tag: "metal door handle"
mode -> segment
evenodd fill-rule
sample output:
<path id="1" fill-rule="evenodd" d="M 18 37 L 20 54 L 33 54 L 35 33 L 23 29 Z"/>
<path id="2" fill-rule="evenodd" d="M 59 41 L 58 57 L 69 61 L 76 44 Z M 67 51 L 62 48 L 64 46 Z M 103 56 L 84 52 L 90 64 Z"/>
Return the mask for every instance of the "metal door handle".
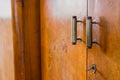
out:
<path id="1" fill-rule="evenodd" d="M 87 17 L 86 20 L 86 42 L 87 48 L 91 48 L 92 46 L 92 17 Z"/>
<path id="2" fill-rule="evenodd" d="M 81 38 L 77 38 L 77 22 L 81 22 L 82 24 L 82 21 L 76 19 L 78 18 L 75 16 L 73 16 L 72 19 L 72 44 L 75 45 L 78 39 L 79 40 L 83 40 Z"/>
<path id="3" fill-rule="evenodd" d="M 86 18 L 86 44 L 87 48 L 92 48 L 92 43 L 98 44 L 96 43 L 98 42 L 93 42 L 92 39 L 92 29 L 93 25 L 92 27 L 93 24 L 98 24 L 98 22 L 92 22 L 92 18 L 93 17 L 89 16 Z"/>
<path id="4" fill-rule="evenodd" d="M 77 23 L 76 20 L 77 22 L 77 17 L 75 16 L 73 16 L 72 21 L 72 44 L 76 44 L 77 36 Z"/>
<path id="5" fill-rule="evenodd" d="M 92 22 L 92 17 L 90 16 L 89 15 L 86 19 L 86 47 L 88 48 L 92 48 L 92 43 L 96 43 L 95 44 L 98 42 L 93 42 L 92 39 L 92 24 L 99 24 L 96 22 Z M 76 19 L 78 18 L 75 16 L 73 16 L 72 19 L 72 44 L 75 45 L 78 39 L 79 40 L 83 40 L 81 38 L 77 38 L 77 22 L 82 22 L 80 23 L 84 22 Z"/>

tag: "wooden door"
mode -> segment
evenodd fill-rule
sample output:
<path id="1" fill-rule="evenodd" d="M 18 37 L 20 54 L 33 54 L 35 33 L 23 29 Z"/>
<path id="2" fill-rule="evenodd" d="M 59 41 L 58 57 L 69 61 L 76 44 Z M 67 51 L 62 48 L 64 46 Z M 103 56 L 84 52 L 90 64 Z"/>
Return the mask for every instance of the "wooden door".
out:
<path id="1" fill-rule="evenodd" d="M 82 36 L 83 40 L 83 42 L 79 41 L 78 40 L 77 45 L 72 45 L 71 40 L 71 22 L 72 16 L 77 16 L 79 20 L 80 19 L 82 20 L 86 15 L 86 0 L 40 0 L 40 17 L 41 39 L 41 47 L 42 65 L 42 80 L 86 80 L 86 55 L 85 38 L 85 32 L 84 25 L 78 23 L 78 36 Z"/>
<path id="2" fill-rule="evenodd" d="M 90 70 L 88 73 L 88 79 L 86 80 L 120 80 L 120 0 L 89 0 L 89 15 L 93 17 L 96 20 L 100 21 L 99 25 L 93 25 L 93 40 L 97 40 L 99 44 L 100 45 L 93 45 L 92 49 L 89 49 L 88 52 L 88 61 L 89 65 L 87 66 L 91 66 L 91 64 L 96 64 L 97 68 L 97 70 L 96 74 L 93 74 Z"/>

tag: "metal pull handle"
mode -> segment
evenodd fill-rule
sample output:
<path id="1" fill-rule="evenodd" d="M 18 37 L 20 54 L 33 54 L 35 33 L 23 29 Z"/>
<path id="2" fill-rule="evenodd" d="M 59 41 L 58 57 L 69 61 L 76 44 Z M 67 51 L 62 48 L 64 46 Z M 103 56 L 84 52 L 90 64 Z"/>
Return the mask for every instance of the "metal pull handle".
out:
<path id="1" fill-rule="evenodd" d="M 92 43 L 99 44 L 96 42 L 92 42 L 92 24 L 99 24 L 96 22 L 92 22 L 92 17 L 90 16 L 89 15 L 86 19 L 86 47 L 88 48 L 92 48 Z M 81 38 L 77 38 L 77 22 L 82 22 L 80 23 L 84 22 L 76 19 L 78 18 L 75 16 L 73 16 L 72 19 L 72 44 L 75 45 L 78 39 L 79 40 L 83 40 Z"/>
<path id="2" fill-rule="evenodd" d="M 90 16 L 89 15 L 86 19 L 86 44 L 87 48 L 92 48 L 92 43 L 97 44 L 99 44 L 95 41 L 92 41 L 92 29 L 93 25 L 92 27 L 93 24 L 98 24 L 98 22 L 92 22 L 92 17 Z"/>
<path id="3" fill-rule="evenodd" d="M 91 48 L 92 46 L 92 17 L 87 17 L 86 20 L 86 42 L 87 48 Z"/>
<path id="4" fill-rule="evenodd" d="M 72 21 L 72 44 L 75 45 L 77 40 L 77 17 L 75 16 L 73 16 Z"/>
<path id="5" fill-rule="evenodd" d="M 72 19 L 72 44 L 75 45 L 78 39 L 79 40 L 83 40 L 81 38 L 77 38 L 77 22 L 81 22 L 82 24 L 82 21 L 76 19 L 78 18 L 75 16 L 73 16 Z"/>

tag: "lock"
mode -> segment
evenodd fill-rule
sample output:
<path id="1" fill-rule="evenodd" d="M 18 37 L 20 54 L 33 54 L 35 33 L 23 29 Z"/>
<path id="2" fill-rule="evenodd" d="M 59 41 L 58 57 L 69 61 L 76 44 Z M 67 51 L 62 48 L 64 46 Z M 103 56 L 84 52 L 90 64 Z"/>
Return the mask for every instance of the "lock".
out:
<path id="1" fill-rule="evenodd" d="M 96 64 L 91 64 L 93 65 L 89 68 L 87 68 L 87 71 L 91 71 L 95 74 L 97 70 Z"/>

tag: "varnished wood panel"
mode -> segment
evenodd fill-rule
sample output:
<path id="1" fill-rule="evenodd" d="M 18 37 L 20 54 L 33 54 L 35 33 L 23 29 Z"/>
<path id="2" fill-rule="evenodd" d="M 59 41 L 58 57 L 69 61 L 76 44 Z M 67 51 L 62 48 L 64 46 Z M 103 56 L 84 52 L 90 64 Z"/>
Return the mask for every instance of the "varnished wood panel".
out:
<path id="1" fill-rule="evenodd" d="M 24 37 L 25 53 L 25 73 L 26 71 L 25 76 L 26 76 L 25 80 L 40 80 L 41 78 L 41 68 L 40 64 L 41 60 L 40 55 L 40 16 L 39 18 L 40 14 L 40 10 L 39 7 L 40 9 L 39 5 L 39 3 L 40 5 L 39 0 L 25 0 L 23 10 L 23 16 L 24 32 Z"/>
<path id="2" fill-rule="evenodd" d="M 39 30 L 40 32 L 39 26 L 40 28 L 39 22 L 40 24 L 39 10 L 40 12 L 39 5 L 39 1 L 37 0 L 31 0 L 27 1 L 21 0 L 12 0 L 12 16 L 13 28 L 14 50 L 14 54 L 15 70 L 15 80 L 40 80 L 41 76 L 40 76 L 41 71 L 40 62 L 40 34 Z M 24 1 L 24 5 L 23 3 L 22 1 Z"/>
<path id="3" fill-rule="evenodd" d="M 14 72 L 14 55 L 13 52 L 14 54 L 13 49 L 13 41 L 12 28 L 11 19 L 0 19 L 0 80 L 15 80 L 14 77 L 15 73 Z"/>
<path id="4" fill-rule="evenodd" d="M 89 50 L 88 51 L 89 57 L 88 62 L 89 60 L 89 66 L 93 63 L 95 63 L 97 66 L 97 72 L 98 73 L 94 74 L 91 72 L 89 72 L 88 80 L 120 80 L 120 13 L 120 1 L 118 0 L 97 0 L 90 3 L 90 6 L 95 6 L 88 9 L 90 9 L 89 11 L 90 15 L 91 15 L 96 19 L 98 18 L 100 22 L 100 24 L 98 25 L 94 25 L 93 30 L 93 39 L 96 39 L 99 43 L 99 45 L 93 45 L 93 48 Z"/>
<path id="5" fill-rule="evenodd" d="M 24 36 L 23 31 L 23 12 L 22 7 L 21 0 L 19 2 L 16 0 L 11 0 L 12 4 L 12 24 L 13 38 L 13 42 L 14 56 L 14 61 L 15 67 L 14 65 L 15 73 L 15 80 L 25 80 L 25 61 L 24 60 L 25 58 L 24 53 L 25 55 L 24 50 L 24 38 L 23 34 Z"/>
<path id="6" fill-rule="evenodd" d="M 41 46 L 42 70 L 42 80 L 86 80 L 86 49 L 84 41 L 85 41 L 85 34 L 82 33 L 85 33 L 84 28 L 85 25 L 79 24 L 78 25 L 78 34 L 82 36 L 83 40 L 83 42 L 79 41 L 78 40 L 77 45 L 72 45 L 71 40 L 71 22 L 72 16 L 78 16 L 79 19 L 83 19 L 86 14 L 86 9 L 85 11 L 86 5 L 86 1 L 82 0 L 40 0 L 40 20 L 41 38 Z"/>

